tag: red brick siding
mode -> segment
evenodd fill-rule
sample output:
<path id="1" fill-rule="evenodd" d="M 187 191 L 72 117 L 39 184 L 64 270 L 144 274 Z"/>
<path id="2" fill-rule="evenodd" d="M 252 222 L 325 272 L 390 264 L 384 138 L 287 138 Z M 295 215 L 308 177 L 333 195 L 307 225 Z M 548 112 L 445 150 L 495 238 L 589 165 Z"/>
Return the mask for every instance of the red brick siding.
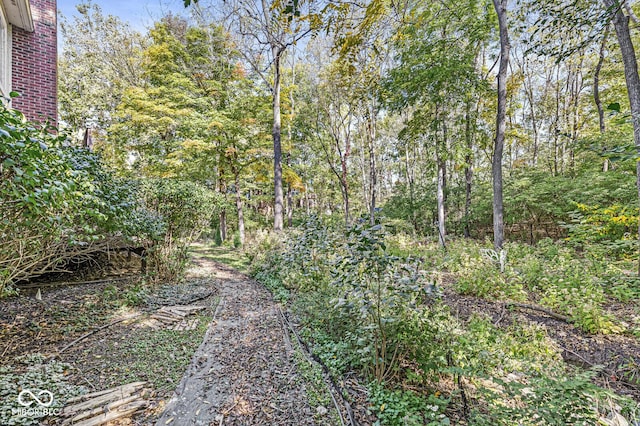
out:
<path id="1" fill-rule="evenodd" d="M 35 30 L 30 33 L 16 27 L 12 28 L 12 90 L 20 93 L 21 97 L 13 99 L 12 106 L 25 114 L 28 119 L 36 121 L 43 121 L 47 119 L 57 122 L 57 35 L 56 0 L 30 0 Z"/>

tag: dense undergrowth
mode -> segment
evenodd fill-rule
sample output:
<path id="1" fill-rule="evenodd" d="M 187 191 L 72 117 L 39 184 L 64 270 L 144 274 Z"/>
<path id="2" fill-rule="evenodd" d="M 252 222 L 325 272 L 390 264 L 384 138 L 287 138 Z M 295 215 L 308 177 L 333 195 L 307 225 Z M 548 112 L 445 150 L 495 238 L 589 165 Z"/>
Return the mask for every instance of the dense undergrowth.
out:
<path id="1" fill-rule="evenodd" d="M 30 123 L 20 112 L 3 108 L 0 113 L 0 242 L 0 297 L 10 293 L 14 283 L 30 279 L 48 272 L 73 270 L 75 265 L 92 259 L 98 253 L 121 247 L 145 247 L 150 261 L 149 273 L 157 277 L 175 279 L 186 266 L 186 247 L 208 226 L 215 211 L 216 199 L 213 192 L 198 184 L 170 179 L 142 180 L 119 176 L 105 165 L 99 155 L 85 148 L 72 146 L 65 135 L 48 126 Z"/>
<path id="2" fill-rule="evenodd" d="M 491 300 L 517 301 L 541 306 L 565 315 L 579 327 L 590 333 L 638 333 L 638 324 L 625 324 L 605 310 L 605 299 L 629 300 L 640 295 L 640 286 L 627 270 L 628 265 L 593 253 L 576 253 L 574 249 L 545 240 L 534 246 L 511 244 L 506 248 L 501 273 L 500 255 L 484 248 L 484 244 L 463 240 L 452 242 L 446 252 L 436 246 L 420 244 L 409 237 L 387 235 L 382 225 L 370 226 L 362 221 L 347 231 L 331 228 L 312 217 L 302 228 L 282 238 L 266 238 L 249 254 L 253 261 L 255 277 L 269 287 L 277 300 L 290 305 L 302 324 L 302 333 L 316 353 L 336 376 L 355 371 L 369 383 L 370 411 L 376 415 L 381 425 L 437 425 L 461 422 L 480 425 L 541 425 L 604 424 L 617 413 L 637 421 L 636 404 L 592 383 L 597 370 L 583 371 L 566 365 L 543 327 L 525 324 L 497 326 L 486 316 L 475 314 L 464 320 L 454 316 L 439 297 L 445 288 Z"/>

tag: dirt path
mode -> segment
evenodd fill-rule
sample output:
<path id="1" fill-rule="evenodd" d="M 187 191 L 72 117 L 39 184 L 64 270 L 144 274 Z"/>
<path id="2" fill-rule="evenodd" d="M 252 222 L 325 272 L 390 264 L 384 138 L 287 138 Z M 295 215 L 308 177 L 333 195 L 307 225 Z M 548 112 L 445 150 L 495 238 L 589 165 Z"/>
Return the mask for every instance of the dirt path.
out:
<path id="1" fill-rule="evenodd" d="M 202 273 L 208 273 L 220 281 L 220 303 L 203 341 L 194 356 L 194 360 L 184 376 L 156 425 L 315 425 L 302 378 L 298 375 L 292 349 L 282 323 L 280 312 L 270 295 L 261 285 L 231 268 L 201 257 L 195 261 Z"/>

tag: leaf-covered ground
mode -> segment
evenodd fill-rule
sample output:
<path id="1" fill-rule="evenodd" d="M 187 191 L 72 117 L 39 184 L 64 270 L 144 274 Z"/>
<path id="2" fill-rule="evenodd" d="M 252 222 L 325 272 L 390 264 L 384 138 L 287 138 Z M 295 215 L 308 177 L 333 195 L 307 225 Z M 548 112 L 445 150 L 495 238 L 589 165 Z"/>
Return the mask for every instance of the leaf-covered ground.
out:
<path id="1" fill-rule="evenodd" d="M 282 311 L 262 285 L 219 261 L 241 268 L 247 267 L 241 254 L 232 250 L 198 248 L 188 277 L 182 284 L 147 286 L 137 282 L 102 283 L 44 290 L 39 301 L 32 292 L 0 302 L 0 367 L 5 374 L 0 384 L 9 400 L 18 387 L 27 385 L 20 377 L 41 381 L 30 386 L 55 386 L 60 395 L 71 396 L 81 392 L 91 392 L 139 380 L 146 381 L 154 392 L 149 395 L 150 408 L 135 417 L 137 424 L 227 424 L 231 425 L 292 424 L 318 424 L 333 425 L 348 420 L 345 401 L 334 401 L 326 375 L 297 339 L 295 318 Z M 442 300 L 462 322 L 480 316 L 488 319 L 496 328 L 513 329 L 523 325 L 540 327 L 566 363 L 587 369 L 601 365 L 597 384 L 640 401 L 640 344 L 633 336 L 588 334 L 573 325 L 536 311 L 507 307 L 504 303 L 458 294 L 445 279 Z M 199 322 L 195 329 L 184 331 L 149 327 L 145 319 L 161 306 L 187 304 L 194 300 L 209 307 L 197 314 Z M 352 415 L 361 424 L 373 424 L 372 405 L 357 376 L 334 378 L 347 398 Z M 60 350 L 85 334 L 127 316 L 133 318 L 98 331 L 58 354 Z M 61 372 L 55 380 L 33 376 L 33 369 Z M 48 418 L 45 424 L 57 424 L 58 418 Z M 451 415 L 452 422 L 462 421 L 462 416 Z"/>
<path id="2" fill-rule="evenodd" d="M 42 300 L 37 300 L 34 293 L 6 299 L 0 303 L 0 365 L 14 372 L 10 379 L 16 382 L 22 373 L 54 362 L 64 367 L 63 384 L 55 384 L 59 396 L 100 390 L 135 381 L 146 381 L 152 390 L 150 408 L 136 417 L 137 424 L 187 424 L 268 424 L 336 424 L 337 414 L 319 370 L 292 341 L 284 326 L 284 317 L 268 292 L 262 285 L 233 269 L 205 258 L 206 251 L 197 256 L 185 282 L 177 285 L 144 286 L 130 282 L 104 283 L 42 290 Z M 192 300 L 210 307 L 198 313 L 198 325 L 194 330 L 181 331 L 147 326 L 150 315 L 161 306 L 187 304 Z M 4 409 L 10 410 L 16 401 L 9 395 L 21 386 L 0 381 L 0 386 L 9 394 Z M 62 352 L 58 352 L 88 332 L 126 317 L 132 318 L 95 332 Z M 39 354 L 35 367 L 25 360 L 25 355 Z M 44 381 L 25 386 L 55 386 Z M 52 424 L 60 423 L 55 416 L 42 421 Z M 24 418 L 20 424 L 38 424 Z"/>

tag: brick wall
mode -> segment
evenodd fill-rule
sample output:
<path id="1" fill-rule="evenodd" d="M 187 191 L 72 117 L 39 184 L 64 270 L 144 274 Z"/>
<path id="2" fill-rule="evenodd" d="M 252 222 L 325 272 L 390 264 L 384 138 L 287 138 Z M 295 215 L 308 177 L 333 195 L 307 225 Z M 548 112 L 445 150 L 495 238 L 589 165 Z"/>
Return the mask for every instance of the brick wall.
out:
<path id="1" fill-rule="evenodd" d="M 57 35 L 56 0 L 30 0 L 35 30 L 30 33 L 13 26 L 12 33 L 12 90 L 18 92 L 22 95 L 12 101 L 12 106 L 21 111 L 31 120 L 42 121 L 48 119 L 57 122 Z"/>

